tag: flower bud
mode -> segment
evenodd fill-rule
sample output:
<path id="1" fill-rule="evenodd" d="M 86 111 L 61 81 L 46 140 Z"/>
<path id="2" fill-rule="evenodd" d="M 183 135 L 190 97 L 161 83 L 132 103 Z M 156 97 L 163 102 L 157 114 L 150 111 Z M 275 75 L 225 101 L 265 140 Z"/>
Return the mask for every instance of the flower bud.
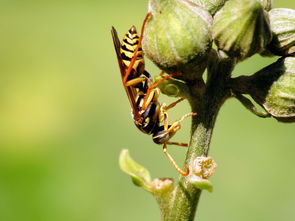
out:
<path id="1" fill-rule="evenodd" d="M 187 84 L 183 81 L 175 78 L 171 78 L 166 80 L 165 81 L 158 85 L 158 87 L 161 91 L 164 94 L 171 97 L 183 97 L 187 98 L 190 97 L 190 89 L 189 89 Z M 162 77 L 158 76 L 154 76 L 155 82 L 156 82 L 162 79 Z"/>
<path id="2" fill-rule="evenodd" d="M 148 21 L 145 27 L 143 42 L 143 48 L 146 56 L 150 58 L 158 67 L 168 73 L 182 73 L 184 79 L 193 79 L 200 78 L 206 67 L 208 51 L 211 47 L 211 35 L 210 31 L 211 27 L 212 19 L 211 15 L 206 10 L 187 0 L 150 0 L 149 5 L 149 11 L 152 15 Z"/>
<path id="3" fill-rule="evenodd" d="M 286 122 L 295 122 L 295 54 L 291 56 L 278 59 L 278 61 L 266 67 L 250 77 L 250 81 L 246 84 L 250 85 L 248 87 L 249 93 L 257 103 L 264 107 L 265 110 L 279 121 Z"/>
<path id="4" fill-rule="evenodd" d="M 173 188 L 173 179 L 169 178 L 156 178 L 151 182 L 151 186 L 152 192 L 153 194 L 157 194 L 161 195 L 166 194 L 172 192 Z"/>
<path id="5" fill-rule="evenodd" d="M 211 157 L 207 157 L 203 156 L 201 157 L 197 157 L 195 161 L 194 160 L 193 170 L 192 172 L 196 175 L 204 179 L 207 179 L 214 174 L 215 170 L 217 166 L 217 165 L 213 158 Z"/>
<path id="6" fill-rule="evenodd" d="M 258 0 L 261 4 L 263 8 L 267 11 L 271 10 L 272 8 L 272 0 Z"/>
<path id="7" fill-rule="evenodd" d="M 214 41 L 219 48 L 227 53 L 232 57 L 236 57 L 242 60 L 253 55 L 253 54 L 261 52 L 270 41 L 271 41 L 272 35 L 270 30 L 268 18 L 266 13 L 259 2 L 255 0 L 228 0 L 225 4 L 214 16 L 213 27 L 213 35 Z"/>
<path id="8" fill-rule="evenodd" d="M 195 186 L 197 188 L 203 190 L 207 190 L 212 193 L 213 187 L 212 183 L 208 180 L 209 177 L 213 175 L 217 166 L 216 162 L 210 157 L 200 156 L 195 159 L 193 163 L 192 172 L 189 178 L 189 182 Z"/>
<path id="9" fill-rule="evenodd" d="M 269 52 L 270 52 L 275 55 L 284 56 L 292 53 L 295 52 L 295 10 L 291 9 L 283 8 L 276 8 L 269 11 L 269 17 L 270 21 L 271 29 L 273 33 L 273 39 L 266 49 L 268 49 L 269 53 L 268 51 L 267 55 L 271 54 Z"/>
<path id="10" fill-rule="evenodd" d="M 224 5 L 227 0 L 189 0 L 204 8 L 212 15 L 213 15 Z"/>
<path id="11" fill-rule="evenodd" d="M 173 83 L 177 80 L 175 79 L 168 79 L 166 80 L 160 84 L 158 86 L 162 93 L 168 95 L 166 96 L 175 97 L 179 97 L 180 95 L 180 88 L 175 84 Z M 157 76 L 153 79 L 155 79 L 155 83 L 156 82 L 162 79 L 162 77 Z"/>

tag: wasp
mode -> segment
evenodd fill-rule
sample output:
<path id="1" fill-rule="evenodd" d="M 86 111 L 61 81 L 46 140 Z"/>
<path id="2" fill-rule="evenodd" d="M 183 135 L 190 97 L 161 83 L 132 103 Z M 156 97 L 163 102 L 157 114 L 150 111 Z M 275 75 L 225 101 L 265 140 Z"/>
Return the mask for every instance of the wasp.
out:
<path id="1" fill-rule="evenodd" d="M 121 44 L 116 30 L 113 26 L 111 31 L 118 62 L 121 74 L 122 82 L 128 98 L 131 105 L 132 117 L 137 128 L 144 133 L 152 136 L 153 141 L 157 144 L 163 144 L 163 151 L 177 171 L 186 177 L 189 173 L 189 168 L 185 164 L 186 171 L 183 171 L 176 163 L 167 150 L 167 145 L 171 145 L 188 146 L 184 143 L 174 142 L 169 141 L 172 136 L 179 130 L 181 126 L 180 124 L 185 118 L 196 115 L 196 113 L 188 113 L 172 124 L 169 124 L 167 110 L 173 107 L 184 99 L 184 98 L 179 99 L 168 106 L 159 102 L 158 99 L 160 95 L 160 91 L 158 85 L 165 80 L 178 75 L 179 74 L 173 74 L 163 77 L 163 73 L 161 73 L 162 79 L 156 82 L 154 82 L 150 74 L 145 70 L 144 55 L 141 43 L 143 38 L 144 28 L 147 21 L 151 14 L 149 13 L 145 18 L 141 30 L 141 36 L 138 35 L 135 26 L 132 26 L 124 37 Z"/>

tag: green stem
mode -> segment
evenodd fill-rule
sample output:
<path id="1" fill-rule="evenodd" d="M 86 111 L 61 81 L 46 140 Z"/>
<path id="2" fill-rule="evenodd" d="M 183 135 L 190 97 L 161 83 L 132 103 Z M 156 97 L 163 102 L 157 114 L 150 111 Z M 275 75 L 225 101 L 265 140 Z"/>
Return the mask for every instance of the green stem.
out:
<path id="1" fill-rule="evenodd" d="M 197 116 L 193 117 L 192 122 L 192 128 L 190 146 L 187 153 L 186 162 L 190 169 L 193 167 L 194 160 L 199 156 L 207 156 L 208 154 L 210 143 L 215 122 L 220 108 L 226 99 L 230 97 L 230 91 L 226 83 L 234 66 L 234 61 L 227 58 L 221 58 L 215 53 L 210 60 L 213 61 L 209 64 L 208 73 L 208 79 L 207 86 L 204 93 L 200 94 L 193 94 L 190 100 L 193 112 L 198 112 Z M 196 188 L 189 182 L 189 178 L 187 177 L 180 176 L 179 181 L 174 191 L 171 201 L 169 213 L 164 216 L 164 221 L 190 221 L 194 219 L 199 199 L 201 194 L 201 190 Z M 192 85 L 191 91 L 197 91 Z"/>

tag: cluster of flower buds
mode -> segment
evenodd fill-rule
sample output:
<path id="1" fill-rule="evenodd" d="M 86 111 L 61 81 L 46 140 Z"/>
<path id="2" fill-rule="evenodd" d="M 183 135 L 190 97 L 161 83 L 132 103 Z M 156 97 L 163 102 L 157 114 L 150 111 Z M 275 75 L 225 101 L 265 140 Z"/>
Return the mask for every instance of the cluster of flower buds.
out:
<path id="1" fill-rule="evenodd" d="M 204 72 L 208 65 L 212 48 L 216 49 L 239 62 L 244 60 L 256 54 L 260 54 L 264 56 L 284 56 L 279 61 L 255 74 L 251 78 L 252 85 L 246 93 L 251 95 L 257 103 L 263 107 L 269 114 L 281 121 L 288 122 L 294 122 L 295 108 L 295 91 L 294 87 L 295 63 L 294 55 L 295 51 L 295 10 L 282 8 L 272 8 L 272 0 L 149 0 L 149 11 L 152 15 L 146 24 L 143 41 L 143 48 L 147 56 L 161 69 L 168 73 L 181 73 L 180 79 L 186 81 L 201 79 Z M 167 94 L 179 94 L 177 86 L 173 87 L 169 83 L 169 88 Z M 274 78 L 278 73 L 280 77 Z"/>
<path id="2" fill-rule="evenodd" d="M 213 40 L 219 50 L 226 52 L 230 56 L 235 57 L 242 60 L 255 54 L 265 51 L 272 40 L 273 32 L 270 25 L 275 26 L 269 20 L 273 13 L 270 11 L 272 4 L 272 0 L 149 0 L 149 11 L 152 15 L 146 25 L 144 34 L 143 47 L 146 55 L 161 69 L 169 73 L 182 73 L 184 79 L 194 79 L 201 78 L 204 71 L 207 65 L 208 56 L 212 47 Z"/>

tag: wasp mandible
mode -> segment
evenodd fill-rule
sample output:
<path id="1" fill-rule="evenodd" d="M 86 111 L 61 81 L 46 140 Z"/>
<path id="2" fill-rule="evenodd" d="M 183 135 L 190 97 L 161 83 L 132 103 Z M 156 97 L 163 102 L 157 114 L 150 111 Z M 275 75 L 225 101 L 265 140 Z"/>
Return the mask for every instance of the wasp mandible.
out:
<path id="1" fill-rule="evenodd" d="M 133 120 L 137 128 L 144 133 L 152 136 L 153 141 L 157 144 L 163 144 L 163 151 L 177 171 L 186 177 L 189 173 L 189 168 L 185 165 L 187 171 L 183 171 L 176 163 L 167 150 L 167 145 L 189 146 L 185 143 L 171 142 L 168 140 L 179 130 L 181 126 L 180 124 L 185 118 L 196 115 L 196 113 L 188 113 L 170 125 L 168 121 L 168 115 L 167 110 L 173 107 L 185 98 L 181 98 L 169 105 L 161 104 L 158 100 L 161 92 L 157 86 L 162 82 L 172 77 L 179 75 L 180 74 L 171 74 L 164 77 L 161 72 L 162 79 L 156 82 L 154 82 L 150 74 L 145 70 L 144 63 L 144 55 L 141 43 L 143 38 L 144 28 L 147 21 L 152 14 L 148 13 L 144 20 L 141 30 L 141 34 L 139 37 L 135 26 L 132 26 L 124 37 L 121 44 L 116 30 L 113 26 L 111 31 L 114 45 L 121 74 L 122 82 L 131 106 Z"/>

